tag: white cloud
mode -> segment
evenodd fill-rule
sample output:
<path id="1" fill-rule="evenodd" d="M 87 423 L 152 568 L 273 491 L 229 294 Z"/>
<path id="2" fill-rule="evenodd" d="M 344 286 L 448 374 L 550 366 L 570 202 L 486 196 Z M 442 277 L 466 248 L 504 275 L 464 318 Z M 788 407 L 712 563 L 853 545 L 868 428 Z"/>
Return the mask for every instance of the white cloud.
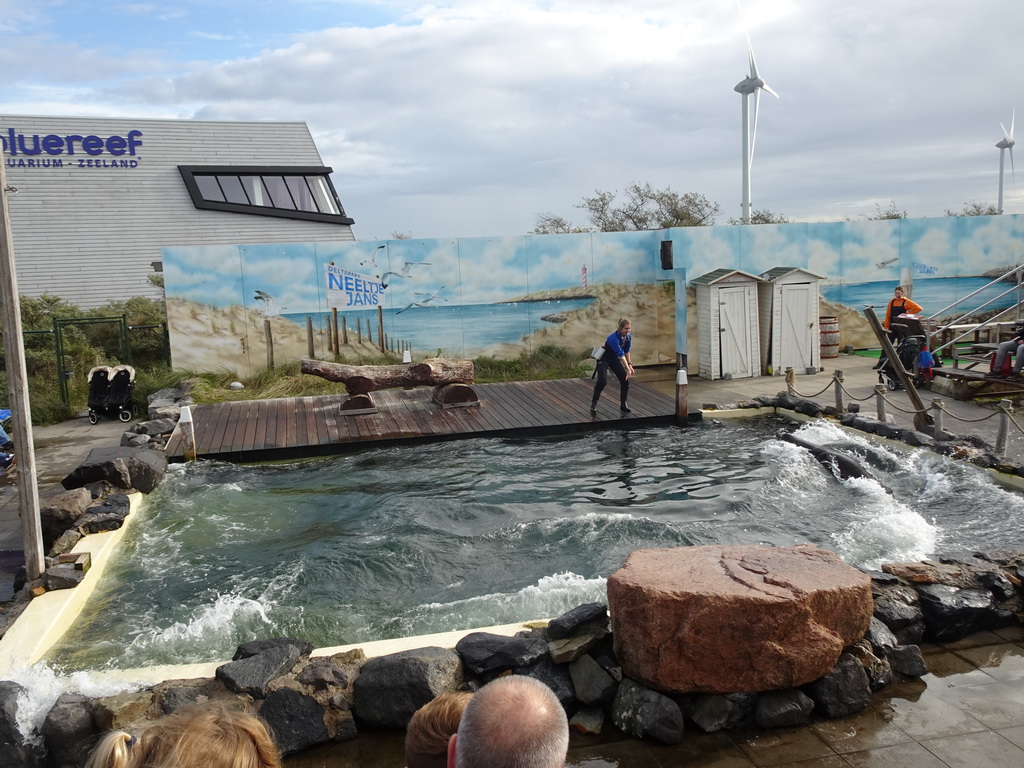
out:
<path id="1" fill-rule="evenodd" d="M 21 12 L 18 29 L 37 36 L 6 39 L 0 62 L 7 76 L 0 94 L 1 112 L 307 121 L 361 238 L 383 238 L 398 230 L 420 238 L 526 234 L 538 213 L 550 211 L 585 224 L 573 204 L 596 189 L 616 190 L 635 180 L 705 194 L 722 205 L 722 220 L 740 213 L 740 97 L 731 89 L 747 73 L 746 43 L 735 4 L 698 0 L 686 4 L 657 0 L 618 4 L 595 0 L 455 1 L 418 5 L 396 2 L 364 3 L 361 8 L 380 11 L 382 22 L 360 26 L 349 19 L 355 5 L 319 6 L 331 26 L 311 32 L 283 23 L 270 40 L 255 37 L 255 28 L 187 23 L 209 35 L 248 38 L 256 54 L 221 62 L 215 40 L 201 59 L 173 59 L 174 53 L 131 50 L 131 36 L 92 49 L 51 30 L 44 38 L 46 4 L 30 19 L 23 3 L 3 1 L 5 21 Z M 999 123 L 1024 101 L 1024 89 L 1012 65 L 1024 16 L 1019 0 L 991 0 L 983 9 L 958 2 L 761 0 L 743 3 L 760 73 L 783 98 L 762 100 L 752 184 L 754 205 L 806 221 L 856 218 L 892 201 L 912 216 L 937 216 L 970 200 L 996 201 Z M 1024 194 L 1007 185 L 1006 211 L 1024 212 Z M 309 10 L 305 3 L 290 3 L 280 12 Z"/>

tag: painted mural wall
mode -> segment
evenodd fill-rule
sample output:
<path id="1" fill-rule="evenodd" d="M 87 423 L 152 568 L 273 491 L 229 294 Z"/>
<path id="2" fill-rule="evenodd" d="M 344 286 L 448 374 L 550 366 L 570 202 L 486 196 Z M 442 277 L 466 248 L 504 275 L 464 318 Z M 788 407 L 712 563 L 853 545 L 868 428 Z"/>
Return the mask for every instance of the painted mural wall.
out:
<path id="1" fill-rule="evenodd" d="M 1016 215 L 683 228 L 659 231 L 484 238 L 185 247 L 162 249 L 173 365 L 197 371 L 233 371 L 244 377 L 266 367 L 268 327 L 276 363 L 308 356 L 328 358 L 332 309 L 336 309 L 349 339 L 340 351 L 350 359 L 373 351 L 379 343 L 379 317 L 390 348 L 411 348 L 413 356 L 512 357 L 547 343 L 584 351 L 601 342 L 623 315 L 633 319 L 635 364 L 674 363 L 676 355 L 696 348 L 697 329 L 689 280 L 718 269 L 737 269 L 757 275 L 779 266 L 800 267 L 823 277 L 820 314 L 839 317 L 842 345 L 877 346 L 862 313 L 865 304 L 883 309 L 897 284 L 904 283 L 927 314 L 959 318 L 958 310 L 939 312 L 1022 261 L 1024 222 Z M 661 242 L 672 241 L 672 269 L 661 269 Z M 991 312 L 1017 302 L 1011 291 L 988 307 Z M 987 287 L 973 305 L 1008 288 Z"/>

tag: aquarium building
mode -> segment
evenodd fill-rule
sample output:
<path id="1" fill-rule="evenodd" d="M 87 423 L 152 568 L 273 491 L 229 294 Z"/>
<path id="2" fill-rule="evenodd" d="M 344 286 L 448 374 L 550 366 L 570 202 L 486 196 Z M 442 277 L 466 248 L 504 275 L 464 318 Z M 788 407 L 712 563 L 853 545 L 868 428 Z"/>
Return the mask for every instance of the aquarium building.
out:
<path id="1" fill-rule="evenodd" d="M 19 291 L 31 297 L 49 293 L 86 308 L 140 295 L 160 300 L 161 250 L 164 246 L 353 241 L 352 220 L 347 215 L 305 122 L 227 122 L 151 119 L 0 116 L 1 139 Z"/>

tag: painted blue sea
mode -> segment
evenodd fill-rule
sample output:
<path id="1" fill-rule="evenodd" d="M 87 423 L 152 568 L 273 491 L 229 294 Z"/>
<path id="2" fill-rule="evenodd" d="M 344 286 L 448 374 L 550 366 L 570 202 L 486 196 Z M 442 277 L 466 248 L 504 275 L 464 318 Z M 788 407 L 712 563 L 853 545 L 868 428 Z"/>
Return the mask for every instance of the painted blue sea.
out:
<path id="1" fill-rule="evenodd" d="M 585 308 L 594 301 L 590 298 L 493 304 L 411 307 L 407 309 L 383 309 L 384 331 L 391 340 L 404 342 L 414 350 L 433 352 L 440 348 L 448 355 L 474 356 L 490 345 L 517 342 L 542 328 L 558 326 L 556 321 L 541 319 Z M 376 339 L 377 325 L 377 309 L 339 312 L 339 322 L 343 315 L 349 329 L 354 329 L 358 321 L 364 328 L 369 321 Z M 329 313 L 284 313 L 284 317 L 304 327 L 307 317 L 312 317 L 317 328 L 328 321 Z"/>
<path id="2" fill-rule="evenodd" d="M 970 313 L 988 301 L 993 300 L 983 311 L 988 312 L 1014 306 L 1018 301 L 1017 291 L 1012 283 L 997 283 L 991 286 L 989 278 L 977 277 L 962 277 L 958 278 L 914 278 L 912 289 L 912 299 L 923 307 L 925 316 L 941 312 L 943 318 Z M 874 305 L 881 313 L 891 298 L 896 281 L 890 280 L 851 284 L 835 284 L 822 286 L 822 297 L 829 301 L 841 303 L 859 310 L 866 305 Z M 959 307 L 943 312 L 943 310 L 980 289 L 979 293 Z"/>

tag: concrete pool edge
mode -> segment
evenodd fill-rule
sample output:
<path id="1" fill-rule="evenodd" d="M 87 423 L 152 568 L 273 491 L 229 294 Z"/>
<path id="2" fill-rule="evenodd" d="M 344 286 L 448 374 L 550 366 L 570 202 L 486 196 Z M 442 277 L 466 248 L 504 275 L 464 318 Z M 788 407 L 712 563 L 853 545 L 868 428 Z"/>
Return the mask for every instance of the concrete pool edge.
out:
<path id="1" fill-rule="evenodd" d="M 144 496 L 139 492 L 129 493 L 130 511 L 121 527 L 115 530 L 86 535 L 70 550 L 73 554 L 90 553 L 91 566 L 81 582 L 73 588 L 49 591 L 32 599 L 0 640 L 0 679 L 16 666 L 32 666 L 42 658 L 64 634 L 78 616 L 84 605 L 93 594 L 117 547 L 137 518 Z"/>

